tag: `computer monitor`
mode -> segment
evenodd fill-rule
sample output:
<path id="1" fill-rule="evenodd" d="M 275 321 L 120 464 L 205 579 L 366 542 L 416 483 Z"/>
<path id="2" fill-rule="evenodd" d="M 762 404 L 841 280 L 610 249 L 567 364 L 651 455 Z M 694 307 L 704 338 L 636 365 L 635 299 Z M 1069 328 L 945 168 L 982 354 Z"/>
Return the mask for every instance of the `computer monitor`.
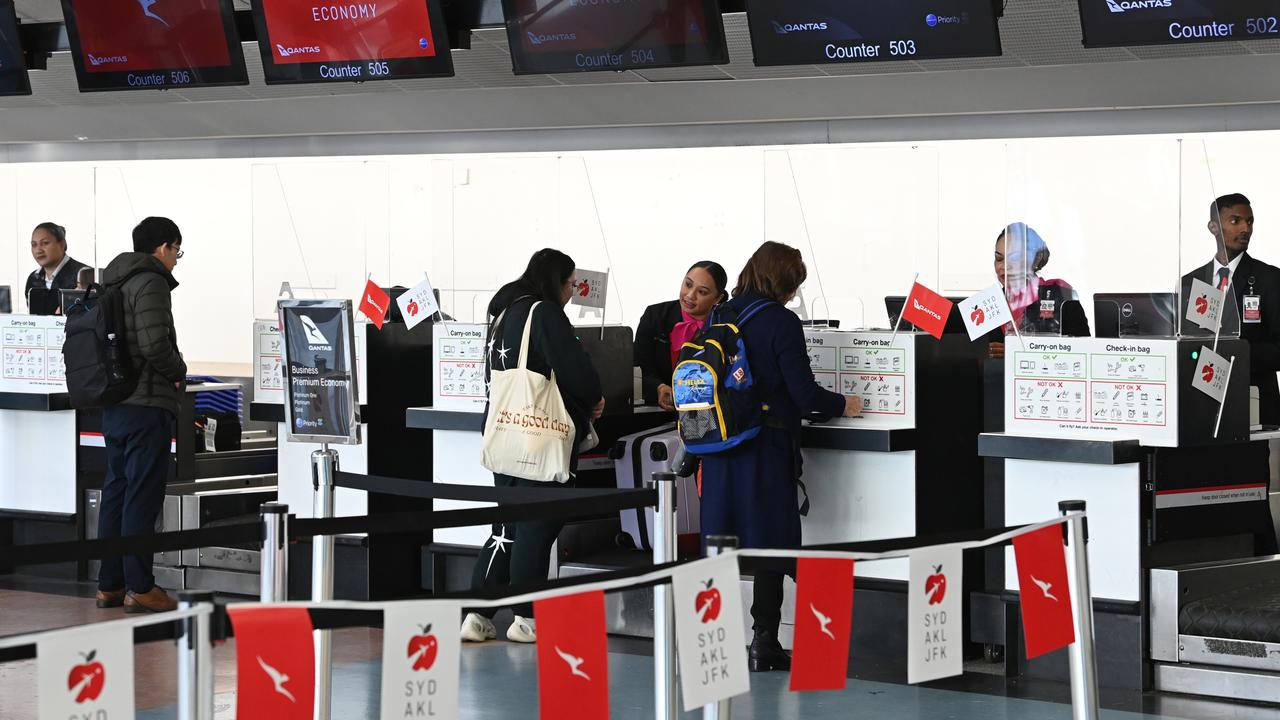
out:
<path id="1" fill-rule="evenodd" d="M 959 297 L 947 297 L 954 304 L 943 329 L 944 334 L 958 333 L 963 334 L 968 333 L 958 308 L 960 302 L 967 298 Z M 886 296 L 885 301 L 886 310 L 889 316 L 890 327 L 895 326 L 906 300 L 906 296 Z M 909 322 L 904 322 L 900 329 L 906 331 L 917 330 L 915 326 Z"/>
<path id="2" fill-rule="evenodd" d="M 0 314 L 11 314 L 12 310 L 11 287 L 6 285 L 4 286 L 0 286 Z"/>
<path id="3" fill-rule="evenodd" d="M 27 296 L 28 312 L 32 315 L 56 315 L 59 308 L 59 289 L 50 289 L 39 287 L 30 290 Z"/>
<path id="4" fill-rule="evenodd" d="M 72 305 L 86 297 L 87 291 L 81 290 L 60 290 L 60 302 L 61 314 L 65 316 L 68 315 L 68 311 Z"/>
<path id="5" fill-rule="evenodd" d="M 1146 336 L 1163 337 L 1174 336 L 1177 332 L 1177 306 L 1175 293 L 1096 293 L 1094 299 L 1095 336 L 1099 338 L 1118 338 L 1124 336 Z"/>

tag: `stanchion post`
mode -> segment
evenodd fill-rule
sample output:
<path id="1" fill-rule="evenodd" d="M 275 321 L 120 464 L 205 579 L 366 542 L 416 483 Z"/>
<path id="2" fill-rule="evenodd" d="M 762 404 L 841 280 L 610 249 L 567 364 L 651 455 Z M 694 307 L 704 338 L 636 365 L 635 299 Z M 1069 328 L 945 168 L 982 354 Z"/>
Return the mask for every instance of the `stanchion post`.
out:
<path id="1" fill-rule="evenodd" d="M 705 537 L 707 557 L 715 557 L 736 548 L 738 544 L 737 536 L 724 536 L 714 535 Z M 727 698 L 716 703 L 706 705 L 703 709 L 703 720 L 731 720 L 731 699 Z M 734 618 L 733 621 L 742 622 L 741 618 Z"/>
<path id="2" fill-rule="evenodd" d="M 311 457 L 314 496 L 313 505 L 313 516 L 317 518 L 330 518 L 334 516 L 335 489 L 334 480 L 338 465 L 337 452 L 324 444 L 321 449 L 313 452 Z M 331 630 L 315 630 L 314 635 L 316 666 L 315 689 L 315 720 L 329 720 L 331 716 L 332 689 L 331 684 Z M 312 571 L 312 599 L 315 603 L 333 600 L 334 555 L 334 536 L 313 536 Z"/>
<path id="3" fill-rule="evenodd" d="M 288 504 L 269 502 L 262 505 L 260 510 L 264 529 L 264 537 L 260 561 L 260 600 L 265 603 L 286 601 L 288 597 L 288 564 L 287 555 L 288 533 Z"/>
<path id="4" fill-rule="evenodd" d="M 1068 569 L 1075 627 L 1076 641 L 1069 646 L 1069 665 L 1073 720 L 1099 720 L 1100 716 L 1093 621 L 1093 606 L 1089 577 L 1087 543 L 1087 518 L 1082 515 L 1074 515 L 1067 520 L 1067 550 L 1069 554 Z M 1059 501 L 1059 510 L 1062 515 L 1085 512 L 1086 504 L 1084 500 Z"/>
<path id="5" fill-rule="evenodd" d="M 214 720 L 214 677 L 210 612 L 183 619 L 183 631 L 178 640 L 178 720 Z M 207 605 L 212 611 L 214 599 L 213 593 L 208 591 L 190 590 L 177 593 L 179 609 L 190 609 L 200 605 Z"/>
<path id="6" fill-rule="evenodd" d="M 676 720 L 679 716 L 676 686 L 675 626 L 673 590 L 670 583 L 661 583 L 654 587 L 654 694 L 655 720 Z M 654 512 L 652 545 L 654 565 L 659 565 L 675 561 L 677 556 L 676 496 L 676 475 L 671 472 L 654 472 L 650 483 L 657 491 L 658 501 Z"/>

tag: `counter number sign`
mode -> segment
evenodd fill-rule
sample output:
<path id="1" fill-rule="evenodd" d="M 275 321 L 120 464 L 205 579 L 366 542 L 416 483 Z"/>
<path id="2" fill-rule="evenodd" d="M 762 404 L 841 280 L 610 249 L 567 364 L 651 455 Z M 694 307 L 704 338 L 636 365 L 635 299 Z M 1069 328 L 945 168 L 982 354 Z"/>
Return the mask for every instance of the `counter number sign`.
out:
<path id="1" fill-rule="evenodd" d="M 347 300 L 286 300 L 278 301 L 279 325 L 283 332 L 285 403 L 288 436 L 290 441 L 345 444 L 360 443 L 357 386 L 355 375 L 353 304 Z"/>

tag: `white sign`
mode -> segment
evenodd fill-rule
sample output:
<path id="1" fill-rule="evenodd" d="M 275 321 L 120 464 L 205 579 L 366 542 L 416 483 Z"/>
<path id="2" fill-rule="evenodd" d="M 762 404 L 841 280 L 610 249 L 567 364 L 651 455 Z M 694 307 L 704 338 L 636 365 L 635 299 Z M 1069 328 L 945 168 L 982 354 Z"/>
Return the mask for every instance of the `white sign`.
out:
<path id="1" fill-rule="evenodd" d="M 1155 503 L 1156 509 L 1162 509 L 1247 502 L 1259 502 L 1268 500 L 1267 484 L 1259 483 L 1249 484 L 1185 489 L 1163 490 L 1157 492 Z"/>
<path id="2" fill-rule="evenodd" d="M 578 268 L 577 272 L 578 284 L 575 288 L 571 300 L 572 304 L 586 307 L 599 308 L 605 308 L 608 273 L 582 269 Z"/>
<path id="3" fill-rule="evenodd" d="M 89 627 L 82 632 L 57 633 L 37 641 L 37 661 L 39 718 L 91 718 L 95 720 L 132 720 L 134 716 L 134 650 L 132 626 L 126 623 L 110 623 Z"/>
<path id="4" fill-rule="evenodd" d="M 412 329 L 421 322 L 439 312 L 439 307 L 429 280 L 424 273 L 424 280 L 398 297 L 397 302 L 406 325 L 408 329 Z"/>
<path id="5" fill-rule="evenodd" d="M 1003 289 L 1000 285 L 995 285 L 960 302 L 959 306 L 960 312 L 971 340 L 975 340 L 1008 323 L 1012 323 L 1013 319 Z"/>
<path id="6" fill-rule="evenodd" d="M 679 666 L 685 712 L 731 697 L 749 692 L 748 669 L 740 584 L 740 572 L 736 556 L 731 555 L 691 563 L 675 570 L 672 578 Z"/>
<path id="7" fill-rule="evenodd" d="M 1212 331 L 1218 330 L 1225 294 L 1224 292 L 1198 279 L 1193 279 L 1190 293 L 1186 301 L 1186 319 L 1202 328 Z"/>
<path id="8" fill-rule="evenodd" d="M 459 692 L 460 638 L 457 628 L 462 606 L 458 603 L 431 601 L 411 601 L 388 605 L 384 611 L 381 701 L 381 719 L 398 720 L 417 718 L 439 718 L 446 720 L 459 717 Z"/>
<path id="9" fill-rule="evenodd" d="M 65 371 L 62 348 L 65 337 L 65 317 L 58 316 L 0 315 L 0 391 L 6 392 L 49 393 L 66 392 Z"/>
<path id="10" fill-rule="evenodd" d="M 253 328 L 255 400 L 259 402 L 268 402 L 283 403 L 283 376 L 281 338 L 278 320 L 255 320 Z"/>
<path id="11" fill-rule="evenodd" d="M 830 425 L 870 428 L 914 427 L 915 421 L 915 333 L 899 333 L 896 338 L 889 332 L 845 331 L 807 328 L 805 334 L 811 369 L 818 384 L 832 392 L 861 397 L 864 404 L 862 418 L 839 418 L 829 421 Z"/>
<path id="12" fill-rule="evenodd" d="M 910 554 L 910 576 L 908 588 L 908 683 L 914 684 L 961 674 L 963 670 L 962 646 L 963 626 L 962 600 L 963 592 L 963 572 L 962 551 L 957 545 L 933 547 Z"/>
<path id="13" fill-rule="evenodd" d="M 1229 360 L 1216 353 L 1206 346 L 1202 346 L 1199 353 L 1196 369 L 1192 378 L 1192 387 L 1203 392 L 1220 403 L 1224 401 L 1227 389 L 1230 373 L 1234 358 Z"/>
<path id="14" fill-rule="evenodd" d="M 434 374 L 433 383 L 433 407 L 440 409 L 482 412 L 486 403 L 485 370 L 485 348 L 487 326 L 483 324 L 439 323 L 433 326 L 432 366 Z"/>

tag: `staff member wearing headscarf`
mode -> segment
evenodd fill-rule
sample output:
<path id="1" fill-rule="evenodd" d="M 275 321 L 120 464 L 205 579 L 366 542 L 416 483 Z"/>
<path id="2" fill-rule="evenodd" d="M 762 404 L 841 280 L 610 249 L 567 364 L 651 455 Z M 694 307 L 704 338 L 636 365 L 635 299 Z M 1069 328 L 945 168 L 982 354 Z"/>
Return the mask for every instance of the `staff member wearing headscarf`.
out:
<path id="1" fill-rule="evenodd" d="M 723 267 L 714 261 L 700 261 L 691 266 L 683 279 L 678 299 L 652 305 L 645 310 L 637 328 L 634 349 L 635 365 L 641 369 L 644 405 L 657 405 L 668 411 L 674 411 L 671 382 L 675 362 L 684 343 L 690 341 L 702 328 L 712 308 L 729 298 L 726 292 L 727 275 Z"/>
<path id="2" fill-rule="evenodd" d="M 33 259 L 41 266 L 29 275 L 23 296 L 28 298 L 29 308 L 33 314 L 54 314 L 59 304 L 55 301 L 51 306 L 39 308 L 30 308 L 30 293 L 32 289 L 53 290 L 75 290 L 80 271 L 89 267 L 70 257 L 67 253 L 66 229 L 52 222 L 45 222 L 37 226 L 32 232 L 30 246 Z"/>
<path id="3" fill-rule="evenodd" d="M 1050 250 L 1041 235 L 1024 223 L 1018 222 L 1009 225 L 1000 232 L 995 242 L 994 263 L 995 275 L 1002 286 L 1012 314 L 1020 332 L 1036 334 L 1059 334 L 1065 336 L 1082 337 L 1091 335 L 1088 320 L 1080 304 L 1078 293 L 1063 279 L 1044 279 L 1038 274 L 1049 262 Z M 1004 335 L 1013 333 L 1012 326 L 991 335 L 990 357 L 1003 357 L 1004 349 L 1003 345 Z"/>

